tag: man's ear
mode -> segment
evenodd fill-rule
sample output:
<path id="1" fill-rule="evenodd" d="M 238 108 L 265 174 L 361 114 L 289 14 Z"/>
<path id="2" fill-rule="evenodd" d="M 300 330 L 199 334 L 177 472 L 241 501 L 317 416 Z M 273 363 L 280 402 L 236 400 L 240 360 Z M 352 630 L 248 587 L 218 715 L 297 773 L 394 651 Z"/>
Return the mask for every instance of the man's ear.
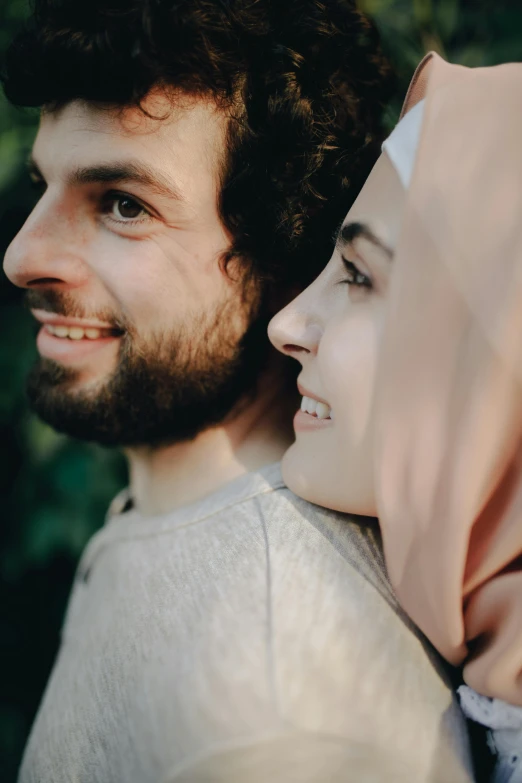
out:
<path id="1" fill-rule="evenodd" d="M 418 65 L 410 83 L 402 109 L 400 119 L 406 114 L 418 103 L 425 97 L 430 74 L 434 61 L 442 59 L 439 55 L 434 52 L 429 52 Z"/>

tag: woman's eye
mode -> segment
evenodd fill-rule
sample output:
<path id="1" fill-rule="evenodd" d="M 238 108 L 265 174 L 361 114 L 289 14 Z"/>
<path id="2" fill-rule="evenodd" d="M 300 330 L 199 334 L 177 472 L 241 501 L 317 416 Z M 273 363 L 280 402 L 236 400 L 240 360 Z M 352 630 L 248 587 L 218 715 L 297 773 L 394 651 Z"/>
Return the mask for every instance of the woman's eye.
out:
<path id="1" fill-rule="evenodd" d="M 31 189 L 35 194 L 37 200 L 41 198 L 47 187 L 46 183 L 43 179 L 32 177 L 30 177 L 30 185 Z"/>
<path id="2" fill-rule="evenodd" d="M 373 286 L 370 278 L 359 270 L 354 263 L 344 258 L 343 257 L 343 262 L 348 275 L 343 281 L 343 282 L 356 287 L 371 289 Z"/>

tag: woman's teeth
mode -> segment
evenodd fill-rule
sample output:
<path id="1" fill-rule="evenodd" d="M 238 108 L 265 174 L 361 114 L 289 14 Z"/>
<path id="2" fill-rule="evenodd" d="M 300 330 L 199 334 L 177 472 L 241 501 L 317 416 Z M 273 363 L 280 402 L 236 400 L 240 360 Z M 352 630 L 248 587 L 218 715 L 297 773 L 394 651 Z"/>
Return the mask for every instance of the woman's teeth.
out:
<path id="1" fill-rule="evenodd" d="M 331 408 L 326 404 L 305 396 L 302 399 L 301 410 L 319 419 L 333 419 Z"/>
<path id="2" fill-rule="evenodd" d="M 111 329 L 85 328 L 75 326 L 71 327 L 61 326 L 54 326 L 47 323 L 44 328 L 51 334 L 60 338 L 67 338 L 73 340 L 77 340 L 88 339 L 92 340 L 99 339 L 103 337 L 111 336 Z"/>

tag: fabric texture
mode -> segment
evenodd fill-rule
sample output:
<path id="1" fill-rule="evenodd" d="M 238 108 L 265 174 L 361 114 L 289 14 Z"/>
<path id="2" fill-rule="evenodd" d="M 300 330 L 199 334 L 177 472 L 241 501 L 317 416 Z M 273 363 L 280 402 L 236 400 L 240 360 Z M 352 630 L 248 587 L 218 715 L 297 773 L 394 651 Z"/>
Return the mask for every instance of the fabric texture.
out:
<path id="1" fill-rule="evenodd" d="M 28 743 L 20 775 L 20 783 L 331 783 L 339 781 L 358 783 L 468 783 L 473 780 L 465 722 L 440 658 L 400 609 L 386 576 L 378 529 L 374 523 L 326 511 L 295 497 L 284 485 L 278 464 L 241 478 L 204 500 L 171 514 L 144 519 L 136 510 L 121 512 L 125 497 L 118 499 L 104 528 L 92 539 L 81 562 L 65 622 L 61 649 Z"/>
<path id="2" fill-rule="evenodd" d="M 464 714 L 471 720 L 490 729 L 487 738 L 490 749 L 497 757 L 497 763 L 490 783 L 522 783 L 522 709 L 501 700 L 488 698 L 479 694 L 468 686 L 463 685 L 458 688 L 458 693 Z"/>
<path id="3" fill-rule="evenodd" d="M 413 174 L 413 170 L 417 154 L 423 120 L 424 100 L 421 100 L 401 118 L 397 125 L 382 145 L 382 149 L 387 153 L 399 176 L 402 185 L 405 190 L 409 188 Z"/>
<path id="4" fill-rule="evenodd" d="M 422 63 L 410 87 L 404 112 L 424 99 L 422 130 L 400 238 L 396 251 L 376 392 L 378 512 L 389 574 L 403 608 L 449 662 L 464 665 L 464 680 L 480 694 L 522 706 L 522 123 L 522 63 L 474 69 L 450 65 L 433 53 Z"/>

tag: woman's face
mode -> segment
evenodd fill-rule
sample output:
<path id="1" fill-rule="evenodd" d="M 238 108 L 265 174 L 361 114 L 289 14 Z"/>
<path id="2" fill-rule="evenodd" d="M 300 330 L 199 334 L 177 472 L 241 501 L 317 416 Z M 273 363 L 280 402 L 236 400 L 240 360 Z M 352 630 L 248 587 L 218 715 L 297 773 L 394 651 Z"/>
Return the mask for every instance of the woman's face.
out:
<path id="1" fill-rule="evenodd" d="M 357 199 L 343 223 L 332 258 L 320 276 L 304 291 L 272 320 L 268 330 L 271 341 L 281 351 L 298 360 L 303 365 L 297 384 L 303 397 L 302 407 L 294 419 L 296 439 L 283 458 L 283 476 L 288 486 L 297 494 L 314 503 L 342 511 L 371 516 L 376 514 L 373 479 L 373 454 L 374 434 L 372 410 L 376 368 L 394 252 L 400 228 L 406 193 L 387 155 L 382 153 Z"/>

